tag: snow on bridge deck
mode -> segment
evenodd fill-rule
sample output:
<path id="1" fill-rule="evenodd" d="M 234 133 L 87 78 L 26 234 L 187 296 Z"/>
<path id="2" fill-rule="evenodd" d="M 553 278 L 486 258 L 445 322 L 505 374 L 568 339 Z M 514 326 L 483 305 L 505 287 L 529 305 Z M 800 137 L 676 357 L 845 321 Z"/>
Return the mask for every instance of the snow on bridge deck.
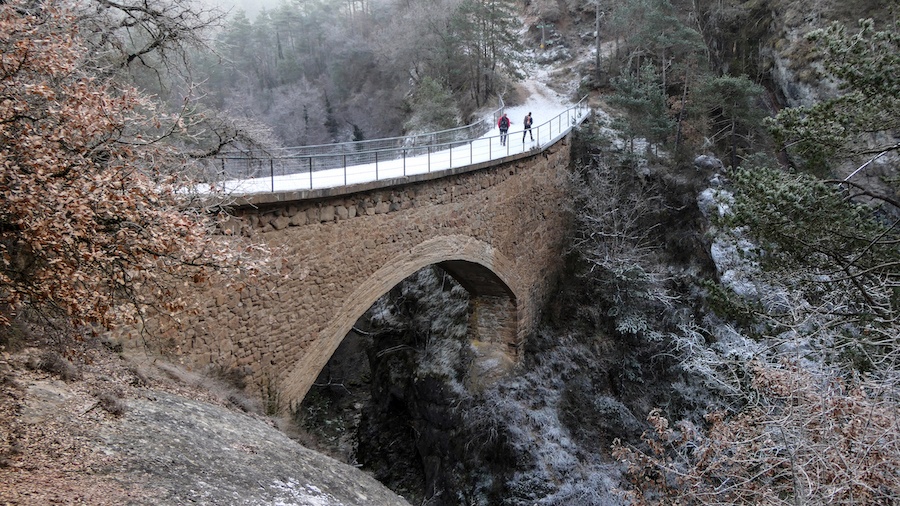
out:
<path id="1" fill-rule="evenodd" d="M 565 102 L 559 96 L 544 93 L 533 97 L 525 105 L 504 108 L 512 122 L 506 143 L 502 144 L 496 125 L 484 135 L 476 138 L 413 148 L 396 148 L 341 155 L 325 155 L 281 157 L 254 160 L 258 167 L 257 172 L 266 176 L 228 179 L 213 186 L 215 191 L 233 195 L 248 195 L 260 193 L 330 188 L 434 172 L 488 162 L 531 151 L 539 151 L 555 143 L 589 115 L 586 97 L 574 104 Z M 313 161 L 316 157 L 345 157 L 340 167 L 327 169 L 313 169 Z M 532 131 L 533 139 L 526 132 L 524 140 L 522 122 L 528 112 L 532 113 L 534 124 Z M 346 156 L 354 157 L 367 156 L 375 161 L 359 164 L 346 163 Z M 275 160 L 280 167 L 291 161 L 294 169 L 275 171 Z M 211 191 L 209 185 L 199 188 L 203 193 Z M 489 122 L 496 124 L 496 118 L 484 118 Z M 303 164 L 309 162 L 309 170 L 303 170 Z"/>

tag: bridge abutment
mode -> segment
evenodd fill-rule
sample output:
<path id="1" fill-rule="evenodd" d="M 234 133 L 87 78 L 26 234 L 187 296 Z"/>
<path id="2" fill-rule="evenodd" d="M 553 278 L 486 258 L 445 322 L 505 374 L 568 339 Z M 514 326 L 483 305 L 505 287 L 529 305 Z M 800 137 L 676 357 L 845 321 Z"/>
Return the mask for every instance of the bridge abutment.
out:
<path id="1" fill-rule="evenodd" d="M 517 311 L 515 302 L 508 297 L 502 296 L 488 296 L 482 295 L 470 299 L 470 317 L 469 326 L 471 340 L 481 342 L 493 344 L 514 359 L 518 359 L 521 337 L 518 332 Z"/>

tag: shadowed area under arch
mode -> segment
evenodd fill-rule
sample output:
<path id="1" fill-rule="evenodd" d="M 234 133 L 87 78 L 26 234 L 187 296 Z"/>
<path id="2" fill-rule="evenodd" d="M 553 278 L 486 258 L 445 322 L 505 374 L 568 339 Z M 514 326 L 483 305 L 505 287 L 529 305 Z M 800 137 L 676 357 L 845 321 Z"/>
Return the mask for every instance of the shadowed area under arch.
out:
<path id="1" fill-rule="evenodd" d="M 511 355 L 515 354 L 518 343 L 518 305 L 528 303 L 527 297 L 517 297 L 511 286 L 517 283 L 513 264 L 489 244 L 467 236 L 455 235 L 433 238 L 396 257 L 358 285 L 315 342 L 291 369 L 282 384 L 283 399 L 292 410 L 300 403 L 323 367 L 359 318 L 383 295 L 410 275 L 429 265 L 438 265 L 456 279 L 470 294 L 471 318 L 469 335 L 474 340 L 495 345 Z M 484 336 L 486 328 L 494 331 Z"/>

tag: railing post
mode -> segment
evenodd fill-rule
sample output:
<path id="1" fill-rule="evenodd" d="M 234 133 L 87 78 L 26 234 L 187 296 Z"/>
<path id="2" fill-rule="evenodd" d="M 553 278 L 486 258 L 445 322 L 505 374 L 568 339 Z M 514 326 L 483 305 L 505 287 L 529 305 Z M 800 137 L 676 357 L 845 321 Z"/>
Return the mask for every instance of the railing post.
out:
<path id="1" fill-rule="evenodd" d="M 271 158 L 269 159 L 270 171 L 271 190 L 274 194 L 274 166 L 273 159 Z"/>
<path id="2" fill-rule="evenodd" d="M 342 157 L 343 165 L 344 184 L 346 187 L 347 183 L 347 155 L 343 153 Z"/>
<path id="3" fill-rule="evenodd" d="M 309 157 L 309 174 L 310 188 L 312 191 L 313 187 L 313 164 L 312 157 Z"/>
<path id="4" fill-rule="evenodd" d="M 378 151 L 375 151 L 375 180 L 377 181 L 379 180 L 378 171 Z"/>
<path id="5" fill-rule="evenodd" d="M 427 146 L 427 165 L 426 169 L 427 173 L 430 173 L 431 166 L 430 161 L 431 163 L 430 152 L 430 146 L 431 145 Z"/>
<path id="6" fill-rule="evenodd" d="M 406 174 L 406 160 L 407 150 L 405 149 L 404 148 L 402 152 L 403 164 L 403 175 L 405 178 Z"/>
<path id="7" fill-rule="evenodd" d="M 472 140 L 469 141 L 470 147 L 470 164 L 473 164 L 473 145 L 474 141 Z"/>

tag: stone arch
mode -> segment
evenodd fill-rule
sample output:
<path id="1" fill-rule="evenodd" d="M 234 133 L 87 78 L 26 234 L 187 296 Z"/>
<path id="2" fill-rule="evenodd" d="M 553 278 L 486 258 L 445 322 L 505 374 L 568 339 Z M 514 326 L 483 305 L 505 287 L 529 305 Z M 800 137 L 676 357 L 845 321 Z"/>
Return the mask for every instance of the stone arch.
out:
<path id="1" fill-rule="evenodd" d="M 522 310 L 529 303 L 516 293 L 528 293 L 518 288 L 520 284 L 514 273 L 514 264 L 488 243 L 467 236 L 453 235 L 433 238 L 423 242 L 379 268 L 359 285 L 347 298 L 339 311 L 332 316 L 328 325 L 313 336 L 311 345 L 283 378 L 280 391 L 282 407 L 296 409 L 327 362 L 356 322 L 383 294 L 417 271 L 429 265 L 435 264 L 443 268 L 470 293 L 470 337 L 480 349 L 482 355 L 489 355 L 496 365 L 500 354 L 500 363 L 514 363 L 523 327 L 520 323 Z"/>

